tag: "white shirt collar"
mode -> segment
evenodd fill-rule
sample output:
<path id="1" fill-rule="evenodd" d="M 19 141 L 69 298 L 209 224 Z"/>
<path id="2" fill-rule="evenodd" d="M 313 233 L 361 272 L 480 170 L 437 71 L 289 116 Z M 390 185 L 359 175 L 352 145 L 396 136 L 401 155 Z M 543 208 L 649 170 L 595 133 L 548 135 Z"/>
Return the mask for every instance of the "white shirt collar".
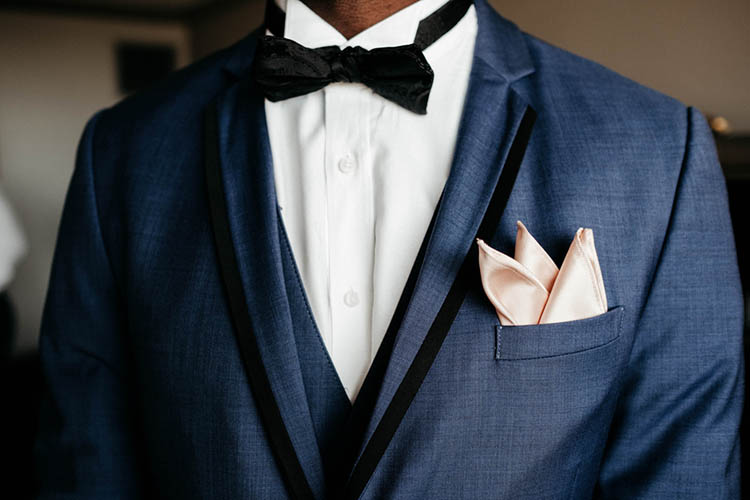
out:
<path id="1" fill-rule="evenodd" d="M 334 45 L 343 48 L 349 46 L 360 46 L 366 49 L 371 49 L 380 47 L 406 45 L 414 41 L 419 22 L 444 4 L 448 0 L 420 0 L 410 5 L 352 37 L 348 40 L 332 26 L 315 13 L 300 0 L 276 0 L 279 5 L 286 13 L 284 32 L 284 37 L 311 48 Z"/>

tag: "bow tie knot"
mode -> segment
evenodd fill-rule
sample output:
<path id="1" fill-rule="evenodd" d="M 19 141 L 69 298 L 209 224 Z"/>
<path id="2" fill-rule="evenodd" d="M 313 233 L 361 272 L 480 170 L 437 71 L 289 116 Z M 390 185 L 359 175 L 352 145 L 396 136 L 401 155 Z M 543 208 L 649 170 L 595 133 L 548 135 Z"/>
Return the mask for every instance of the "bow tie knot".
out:
<path id="1" fill-rule="evenodd" d="M 367 51 L 361 47 L 347 47 L 342 50 L 337 47 L 332 47 L 336 49 L 336 53 L 330 58 L 323 56 L 328 60 L 331 70 L 331 77 L 333 81 L 340 82 L 357 82 L 362 83 L 362 75 L 359 66 L 359 62 L 363 56 Z"/>

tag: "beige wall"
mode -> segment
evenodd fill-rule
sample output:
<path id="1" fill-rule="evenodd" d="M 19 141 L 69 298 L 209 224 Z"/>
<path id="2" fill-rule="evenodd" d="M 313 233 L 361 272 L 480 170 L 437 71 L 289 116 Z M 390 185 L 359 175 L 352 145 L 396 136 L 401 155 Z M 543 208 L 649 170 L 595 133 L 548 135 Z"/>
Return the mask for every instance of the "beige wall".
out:
<path id="1" fill-rule="evenodd" d="M 736 130 L 750 132 L 750 0 L 570 0 L 553 2 L 549 0 L 490 0 L 497 10 L 527 31 L 549 42 L 601 63 L 637 81 L 698 107 L 708 114 L 726 116 Z M 197 25 L 194 49 L 195 55 L 203 55 L 226 45 L 246 34 L 262 20 L 262 0 L 248 0 L 246 5 L 232 8 L 221 16 L 205 20 Z"/>
<path id="2" fill-rule="evenodd" d="M 191 27 L 193 55 L 198 59 L 215 51 L 230 45 L 244 36 L 260 25 L 263 19 L 265 0 L 247 0 L 245 3 L 222 9 L 212 15 L 195 21 Z"/>
<path id="3" fill-rule="evenodd" d="M 16 346 L 17 351 L 32 349 L 36 345 L 41 312 L 62 204 L 74 163 L 75 149 L 86 120 L 98 109 L 112 104 L 122 97 L 117 91 L 113 45 L 121 39 L 168 42 L 176 46 L 180 65 L 187 63 L 190 56 L 189 31 L 178 24 L 130 22 L 0 12 L 0 181 L 22 222 L 30 244 L 29 253 L 19 268 L 9 291 L 18 309 L 20 334 Z"/>

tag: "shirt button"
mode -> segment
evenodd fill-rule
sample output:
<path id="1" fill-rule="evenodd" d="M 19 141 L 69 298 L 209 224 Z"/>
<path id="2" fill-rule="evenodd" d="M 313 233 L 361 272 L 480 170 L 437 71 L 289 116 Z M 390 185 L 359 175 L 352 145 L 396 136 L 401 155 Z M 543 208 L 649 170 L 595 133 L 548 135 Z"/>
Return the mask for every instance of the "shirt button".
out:
<path id="1" fill-rule="evenodd" d="M 352 172 L 356 167 L 356 161 L 352 155 L 346 155 L 339 160 L 338 165 L 339 170 L 343 173 L 348 174 Z"/>
<path id="2" fill-rule="evenodd" d="M 359 298 L 357 293 L 353 290 L 350 290 L 345 293 L 343 299 L 346 306 L 352 307 L 356 306 L 359 302 Z"/>

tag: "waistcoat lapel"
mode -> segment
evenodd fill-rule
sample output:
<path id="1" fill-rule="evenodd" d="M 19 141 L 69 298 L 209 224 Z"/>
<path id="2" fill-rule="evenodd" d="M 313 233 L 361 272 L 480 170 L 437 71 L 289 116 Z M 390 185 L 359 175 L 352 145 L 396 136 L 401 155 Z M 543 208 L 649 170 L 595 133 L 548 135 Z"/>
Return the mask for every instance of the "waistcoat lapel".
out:
<path id="1" fill-rule="evenodd" d="M 491 233 L 484 238 L 489 240 L 497 224 L 494 216 L 485 217 L 489 207 L 499 218 L 510 190 L 530 136 L 535 114 L 521 96 L 513 90 L 512 83 L 534 71 L 522 33 L 511 23 L 503 19 L 483 0 L 475 3 L 479 25 L 468 91 L 461 122 L 453 164 L 433 221 L 434 226 L 424 243 L 424 260 L 399 325 L 394 325 L 394 338 L 382 341 L 385 347 L 390 340 L 393 346 L 367 423 L 355 466 L 343 493 L 343 498 L 358 498 L 387 447 L 420 384 L 442 343 L 438 337 L 447 333 L 456 311 L 463 299 L 461 282 L 470 279 L 476 257 L 475 237 L 483 231 Z M 437 349 L 434 353 L 423 352 Z"/>
<path id="2" fill-rule="evenodd" d="M 335 369 L 313 317 L 283 224 L 280 213 L 278 213 L 280 232 L 283 269 L 292 321 L 292 328 L 295 338 L 302 377 L 314 428 L 325 472 L 328 498 L 338 474 L 337 449 L 342 438 L 342 430 L 349 416 L 352 406 Z"/>
<path id="3" fill-rule="evenodd" d="M 250 79 L 243 76 L 217 97 L 207 110 L 206 131 L 206 174 L 214 231 L 221 268 L 239 347 L 252 391 L 280 469 L 292 498 L 324 498 L 324 476 L 320 454 L 304 387 L 284 278 L 272 165 L 262 96 L 254 90 Z M 253 52 L 255 37 L 251 36 L 234 48 L 234 58 L 229 60 L 228 71 L 246 68 Z"/>

